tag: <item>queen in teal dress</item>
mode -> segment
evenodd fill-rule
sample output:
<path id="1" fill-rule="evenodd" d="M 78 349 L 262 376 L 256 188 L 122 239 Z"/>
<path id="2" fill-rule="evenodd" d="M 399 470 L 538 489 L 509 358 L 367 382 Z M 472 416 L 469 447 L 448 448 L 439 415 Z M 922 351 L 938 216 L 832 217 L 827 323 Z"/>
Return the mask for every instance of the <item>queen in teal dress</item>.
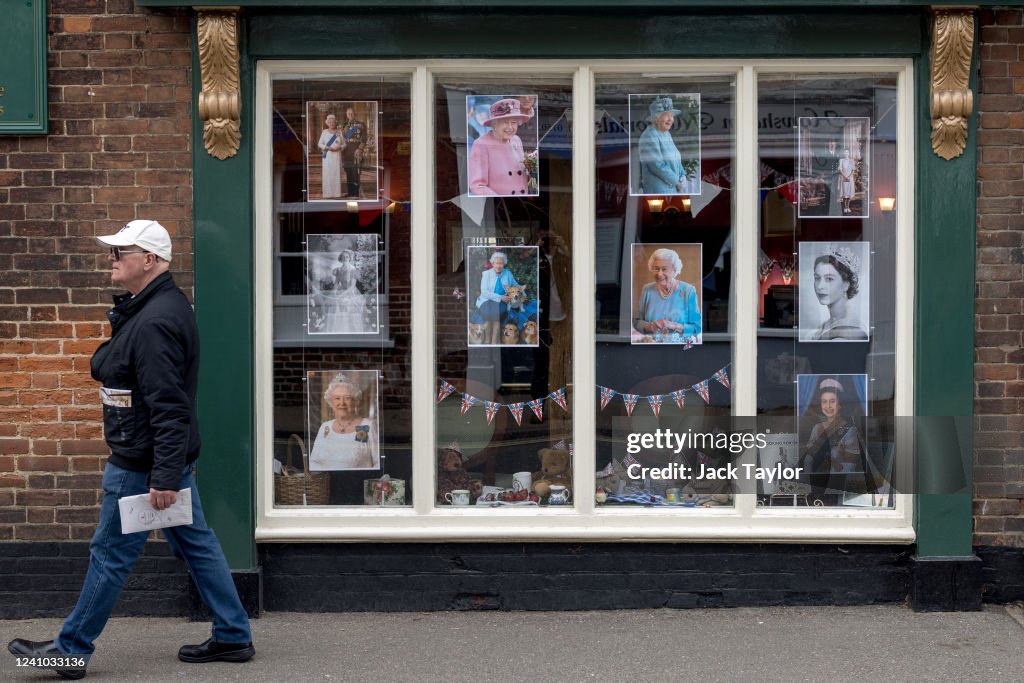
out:
<path id="1" fill-rule="evenodd" d="M 677 278 L 682 269 L 682 263 L 677 253 L 671 249 L 659 248 L 648 258 L 648 267 L 656 281 L 647 284 L 642 288 L 633 321 L 633 343 L 701 343 L 702 319 L 698 293 L 694 286 Z"/>

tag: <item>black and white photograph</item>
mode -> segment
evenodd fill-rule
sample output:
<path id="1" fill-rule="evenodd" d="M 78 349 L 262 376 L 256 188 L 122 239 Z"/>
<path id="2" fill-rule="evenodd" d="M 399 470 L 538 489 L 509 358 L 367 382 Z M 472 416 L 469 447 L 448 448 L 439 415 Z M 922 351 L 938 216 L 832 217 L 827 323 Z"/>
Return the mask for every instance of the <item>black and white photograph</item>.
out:
<path id="1" fill-rule="evenodd" d="M 870 242 L 799 242 L 799 340 L 810 342 L 868 342 L 870 335 Z"/>
<path id="2" fill-rule="evenodd" d="M 632 323 L 631 344 L 662 344 L 697 345 L 702 343 L 702 243 L 676 244 L 650 244 L 632 244 L 631 267 L 631 317 Z"/>
<path id="3" fill-rule="evenodd" d="M 468 307 L 467 344 L 471 347 L 520 346 L 537 347 L 539 343 L 539 310 L 538 306 L 539 250 L 538 246 L 477 246 L 466 246 L 466 289 L 469 294 L 466 298 Z"/>
<path id="4" fill-rule="evenodd" d="M 378 421 L 379 372 L 375 370 L 338 369 L 327 371 L 307 371 L 307 382 L 310 432 L 308 442 L 312 444 L 309 457 L 309 470 L 314 471 L 371 470 L 380 469 Z"/>
<path id="5" fill-rule="evenodd" d="M 374 234 L 307 234 L 306 271 L 308 293 L 307 302 L 308 334 L 355 335 L 377 334 L 379 330 L 379 261 L 378 236 Z"/>
<path id="6" fill-rule="evenodd" d="M 376 201 L 379 197 L 379 180 L 377 159 L 378 147 L 378 101 L 311 101 L 306 104 L 307 126 L 307 200 L 312 201 Z"/>
<path id="7" fill-rule="evenodd" d="M 798 205 L 800 218 L 866 218 L 870 210 L 870 172 L 869 163 L 870 119 L 866 117 L 798 117 Z"/>
<path id="8" fill-rule="evenodd" d="M 635 196 L 701 195 L 701 161 L 700 130 L 701 114 L 700 95 L 696 93 L 677 93 L 673 94 L 632 94 L 628 95 L 630 153 L 629 170 L 630 195 Z"/>
<path id="9" fill-rule="evenodd" d="M 471 95 L 466 97 L 468 162 L 468 192 L 469 196 L 516 197 L 539 195 L 539 137 L 537 95 L 513 95 L 507 96 Z"/>

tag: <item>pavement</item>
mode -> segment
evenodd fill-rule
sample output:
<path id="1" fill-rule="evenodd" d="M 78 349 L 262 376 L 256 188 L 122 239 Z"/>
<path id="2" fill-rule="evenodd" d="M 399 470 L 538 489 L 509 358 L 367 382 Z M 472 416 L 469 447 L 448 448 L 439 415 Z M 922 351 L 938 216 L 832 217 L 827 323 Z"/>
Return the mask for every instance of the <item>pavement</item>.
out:
<path id="1" fill-rule="evenodd" d="M 248 683 L 306 681 L 470 682 L 663 681 L 1024 681 L 1024 610 L 1019 605 L 986 607 L 978 613 L 916 613 L 901 605 L 852 607 L 780 607 L 720 609 L 557 612 L 333 613 L 268 613 L 253 622 L 257 656 L 248 663 L 185 664 L 175 657 L 180 644 L 200 642 L 209 636 L 208 624 L 172 618 L 113 618 L 98 642 L 86 681 L 244 681 Z M 46 640 L 59 629 L 60 619 L 0 621 L 0 635 L 5 643 L 14 637 Z M 17 667 L 9 654 L 0 669 L 0 681 L 59 681 L 53 672 Z"/>

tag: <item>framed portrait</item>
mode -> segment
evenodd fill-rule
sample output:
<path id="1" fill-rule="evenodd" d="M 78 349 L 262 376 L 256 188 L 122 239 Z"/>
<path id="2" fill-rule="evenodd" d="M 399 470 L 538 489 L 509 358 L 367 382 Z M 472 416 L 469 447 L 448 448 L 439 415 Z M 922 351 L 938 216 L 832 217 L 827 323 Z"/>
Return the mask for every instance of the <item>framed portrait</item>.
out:
<path id="1" fill-rule="evenodd" d="M 870 242 L 807 242 L 799 242 L 799 340 L 809 342 L 864 342 L 870 339 Z"/>
<path id="2" fill-rule="evenodd" d="M 307 236 L 306 267 L 307 297 L 307 330 L 309 334 L 352 335 L 376 335 L 380 326 L 380 280 L 379 276 L 381 252 L 376 234 L 311 234 Z"/>
<path id="3" fill-rule="evenodd" d="M 629 184 L 631 196 L 656 196 L 701 195 L 701 106 L 699 93 L 675 93 L 671 94 L 628 94 L 629 124 Z"/>
<path id="4" fill-rule="evenodd" d="M 539 248 L 535 246 L 509 245 L 479 246 L 466 246 L 466 262 L 467 343 L 469 347 L 537 347 L 539 343 L 539 314 L 538 299 L 539 267 Z"/>
<path id="5" fill-rule="evenodd" d="M 378 427 L 379 405 L 379 370 L 338 369 L 336 370 L 307 372 L 309 444 L 309 467 L 311 471 L 371 470 L 380 469 L 380 456 Z"/>
<path id="6" fill-rule="evenodd" d="M 870 117 L 798 117 L 798 217 L 803 218 L 866 218 L 870 212 Z"/>
<path id="7" fill-rule="evenodd" d="M 631 332 L 630 339 L 632 344 L 660 344 L 697 345 L 702 343 L 702 243 L 677 244 L 635 243 L 631 245 Z"/>
<path id="8" fill-rule="evenodd" d="M 466 96 L 467 172 L 467 192 L 469 196 L 484 197 L 539 196 L 539 136 L 537 94 L 527 95 L 470 95 Z"/>
<path id="9" fill-rule="evenodd" d="M 378 166 L 378 119 L 379 103 L 375 101 L 311 101 L 306 103 L 307 137 L 306 153 L 307 173 L 307 200 L 312 201 L 377 201 L 380 194 Z"/>

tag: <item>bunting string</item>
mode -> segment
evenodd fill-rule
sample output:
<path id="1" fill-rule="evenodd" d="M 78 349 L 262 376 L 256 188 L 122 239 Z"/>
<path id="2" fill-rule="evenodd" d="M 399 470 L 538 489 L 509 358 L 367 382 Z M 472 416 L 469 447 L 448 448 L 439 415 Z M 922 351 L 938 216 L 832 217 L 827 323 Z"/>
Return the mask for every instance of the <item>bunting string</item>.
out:
<path id="1" fill-rule="evenodd" d="M 682 412 L 687 393 L 694 392 L 701 397 L 706 404 L 710 403 L 711 379 L 727 389 L 731 388 L 727 365 L 716 371 L 712 376 L 692 385 L 657 394 L 645 395 L 625 393 L 609 387 L 599 385 L 601 412 L 616 398 L 621 398 L 627 415 L 631 416 L 638 405 L 642 402 L 646 403 L 654 415 L 658 417 L 666 398 L 670 398 Z M 489 425 L 504 406 L 511 413 L 517 425 L 521 426 L 525 409 L 529 407 L 540 423 L 545 419 L 544 403 L 549 400 L 559 407 L 564 413 L 568 413 L 567 391 L 566 387 L 562 387 L 545 396 L 512 403 L 503 403 L 482 399 L 466 392 L 459 393 L 461 415 L 465 415 L 475 406 L 480 405 L 484 406 L 484 416 Z M 444 379 L 439 377 L 437 400 L 438 404 L 457 392 L 456 386 Z"/>

